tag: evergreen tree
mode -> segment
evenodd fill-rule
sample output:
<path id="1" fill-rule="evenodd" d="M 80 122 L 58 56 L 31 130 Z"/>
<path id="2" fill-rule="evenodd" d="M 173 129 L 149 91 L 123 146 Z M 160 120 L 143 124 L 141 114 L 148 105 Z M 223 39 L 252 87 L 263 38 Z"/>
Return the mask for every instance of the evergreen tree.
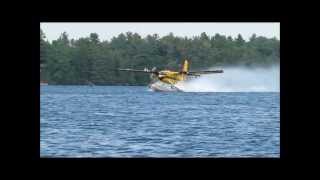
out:
<path id="1" fill-rule="evenodd" d="M 238 34 L 237 38 L 236 39 L 237 44 L 241 46 L 242 45 L 244 45 L 245 41 L 242 37 L 241 34 Z"/>

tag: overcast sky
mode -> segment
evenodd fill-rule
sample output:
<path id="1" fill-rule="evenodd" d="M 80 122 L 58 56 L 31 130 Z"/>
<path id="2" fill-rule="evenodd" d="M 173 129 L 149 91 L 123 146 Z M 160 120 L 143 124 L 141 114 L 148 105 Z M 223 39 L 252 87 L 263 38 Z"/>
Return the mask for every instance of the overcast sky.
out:
<path id="1" fill-rule="evenodd" d="M 124 33 L 129 31 L 135 33 L 135 32 L 144 37 L 149 34 L 153 34 L 157 33 L 161 37 L 167 35 L 171 32 L 176 36 L 187 37 L 199 36 L 202 32 L 206 32 L 207 36 L 212 36 L 218 33 L 222 35 L 230 36 L 235 37 L 239 34 L 241 34 L 245 40 L 248 40 L 250 36 L 254 33 L 258 36 L 264 36 L 270 38 L 277 37 L 275 38 L 280 39 L 280 23 L 41 23 L 40 25 L 46 36 L 49 41 L 55 40 L 60 36 L 62 32 L 67 32 L 70 39 L 72 38 L 77 39 L 83 37 L 88 37 L 90 33 L 97 33 L 100 40 L 110 40 L 112 37 L 117 36 L 121 33 Z"/>

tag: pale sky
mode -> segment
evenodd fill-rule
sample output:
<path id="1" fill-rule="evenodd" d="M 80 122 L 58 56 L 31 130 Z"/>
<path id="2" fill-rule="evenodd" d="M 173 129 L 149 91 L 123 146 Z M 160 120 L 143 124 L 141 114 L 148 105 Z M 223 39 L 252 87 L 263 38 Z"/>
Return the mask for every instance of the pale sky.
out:
<path id="1" fill-rule="evenodd" d="M 237 37 L 238 34 L 241 34 L 244 39 L 247 41 L 254 32 L 258 36 L 263 36 L 269 38 L 275 37 L 280 40 L 280 23 L 40 23 L 40 26 L 44 32 L 46 36 L 48 41 L 56 40 L 64 30 L 68 34 L 70 39 L 78 39 L 82 37 L 88 37 L 90 33 L 97 33 L 100 40 L 110 40 L 112 37 L 117 36 L 121 33 L 125 33 L 129 31 L 133 33 L 137 33 L 143 37 L 147 35 L 157 34 L 161 37 L 167 35 L 171 32 L 176 36 L 184 37 L 186 36 L 190 38 L 194 36 L 199 36 L 202 32 L 206 32 L 207 36 L 213 36 L 217 33 L 228 36 Z"/>

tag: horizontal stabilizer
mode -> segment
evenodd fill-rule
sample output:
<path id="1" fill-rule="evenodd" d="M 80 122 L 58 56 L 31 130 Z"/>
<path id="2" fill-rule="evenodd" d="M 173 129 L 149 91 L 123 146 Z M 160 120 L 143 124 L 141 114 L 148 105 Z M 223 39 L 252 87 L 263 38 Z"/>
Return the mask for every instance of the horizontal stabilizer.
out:
<path id="1" fill-rule="evenodd" d="M 186 74 L 191 75 L 195 75 L 208 74 L 219 73 L 223 73 L 223 70 L 213 70 L 211 71 L 190 71 Z"/>

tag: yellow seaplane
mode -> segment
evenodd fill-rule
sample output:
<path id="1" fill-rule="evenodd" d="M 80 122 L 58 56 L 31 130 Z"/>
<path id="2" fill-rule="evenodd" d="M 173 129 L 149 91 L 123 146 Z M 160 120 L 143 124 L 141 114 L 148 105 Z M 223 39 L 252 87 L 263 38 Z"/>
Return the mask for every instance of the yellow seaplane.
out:
<path id="1" fill-rule="evenodd" d="M 185 81 L 190 79 L 199 77 L 204 74 L 221 73 L 223 73 L 223 70 L 200 71 L 189 71 L 189 65 L 188 60 L 185 60 L 180 71 L 163 70 L 159 71 L 155 68 L 155 67 L 150 70 L 148 68 L 144 68 L 144 70 L 126 69 L 117 69 L 120 71 L 125 71 L 142 73 L 146 73 L 150 74 L 151 80 L 151 82 L 148 87 L 155 91 L 183 91 L 176 86 L 178 82 Z"/>

